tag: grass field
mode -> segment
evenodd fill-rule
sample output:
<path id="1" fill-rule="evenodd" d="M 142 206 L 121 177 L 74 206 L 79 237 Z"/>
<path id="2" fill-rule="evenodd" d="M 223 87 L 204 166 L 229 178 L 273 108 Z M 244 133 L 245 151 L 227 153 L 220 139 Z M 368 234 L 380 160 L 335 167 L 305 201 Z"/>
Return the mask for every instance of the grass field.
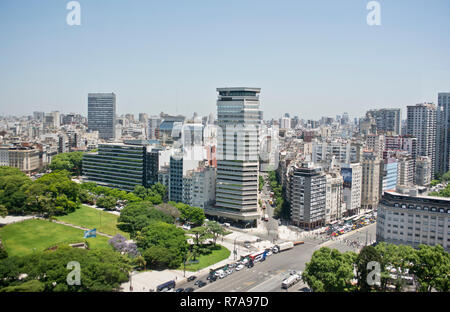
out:
<path id="1" fill-rule="evenodd" d="M 196 271 L 204 268 L 214 264 L 228 258 L 229 257 L 231 252 L 226 248 L 220 245 L 216 245 L 215 247 L 210 247 L 212 248 L 212 252 L 210 254 L 198 256 L 196 260 L 200 261 L 198 262 L 200 263 L 191 264 L 187 264 L 186 262 L 186 271 Z M 181 270 L 185 269 L 183 263 L 179 269 Z"/>
<path id="2" fill-rule="evenodd" d="M 74 212 L 64 216 L 57 217 L 58 220 L 75 225 L 91 229 L 96 228 L 98 232 L 99 232 L 111 235 L 120 234 L 129 239 L 129 234 L 119 230 L 116 228 L 118 216 L 113 214 L 83 205 Z"/>
<path id="3" fill-rule="evenodd" d="M 71 227 L 42 220 L 32 219 L 8 225 L 0 228 L 0 236 L 9 256 L 22 256 L 32 253 L 34 248 L 37 251 L 42 251 L 49 247 L 60 244 L 65 244 L 88 241 L 91 249 L 104 248 L 112 248 L 108 243 L 108 238 L 103 236 L 98 236 L 94 238 L 83 239 L 84 231 Z"/>

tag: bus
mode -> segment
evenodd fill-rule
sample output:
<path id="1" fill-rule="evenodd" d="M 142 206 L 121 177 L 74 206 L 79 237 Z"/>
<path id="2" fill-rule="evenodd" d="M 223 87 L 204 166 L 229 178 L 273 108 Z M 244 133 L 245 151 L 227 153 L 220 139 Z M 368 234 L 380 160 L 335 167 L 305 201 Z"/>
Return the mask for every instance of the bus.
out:
<path id="1" fill-rule="evenodd" d="M 157 286 L 157 292 L 161 292 L 165 289 L 169 290 L 175 288 L 175 282 L 176 281 L 172 280 Z"/>
<path id="2" fill-rule="evenodd" d="M 252 261 L 255 261 L 255 259 L 261 259 L 266 251 L 265 250 L 261 250 L 263 251 L 260 251 L 250 254 L 249 257 Z"/>

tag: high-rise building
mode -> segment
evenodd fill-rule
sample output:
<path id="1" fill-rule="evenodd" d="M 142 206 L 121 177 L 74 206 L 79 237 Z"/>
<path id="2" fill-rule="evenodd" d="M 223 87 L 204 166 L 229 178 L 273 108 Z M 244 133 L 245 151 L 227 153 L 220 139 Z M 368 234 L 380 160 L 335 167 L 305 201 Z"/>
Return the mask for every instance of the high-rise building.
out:
<path id="1" fill-rule="evenodd" d="M 436 106 L 430 102 L 407 107 L 407 134 L 416 137 L 418 142 L 418 150 L 419 156 L 426 156 L 430 157 L 432 162 L 433 174 L 436 170 Z"/>
<path id="2" fill-rule="evenodd" d="M 341 174 L 343 178 L 343 200 L 346 205 L 346 210 L 345 214 L 347 216 L 359 213 L 361 206 L 361 198 L 362 176 L 362 166 L 358 163 L 352 163 L 350 164 L 341 164 Z"/>
<path id="3" fill-rule="evenodd" d="M 380 159 L 375 152 L 371 151 L 364 151 L 361 163 L 362 169 L 362 181 L 361 200 L 362 208 L 367 209 L 375 209 L 378 204 L 380 196 L 380 183 L 381 163 Z"/>
<path id="4" fill-rule="evenodd" d="M 110 139 L 115 139 L 116 112 L 116 95 L 113 93 L 88 93 L 88 129 L 92 131 L 98 131 L 99 138 L 107 140 Z"/>
<path id="5" fill-rule="evenodd" d="M 291 208 L 291 219 L 293 223 L 302 228 L 308 229 L 312 229 L 323 226 L 325 225 L 326 211 L 326 193 L 327 179 L 325 174 L 320 167 L 316 167 L 311 163 L 303 163 L 301 167 L 294 165 L 289 173 L 289 196 L 288 200 Z"/>
<path id="6" fill-rule="evenodd" d="M 377 132 L 387 134 L 389 133 L 393 135 L 401 135 L 401 111 L 398 107 L 398 109 L 386 109 L 370 110 L 365 114 L 372 116 L 375 120 L 376 124 Z"/>
<path id="7" fill-rule="evenodd" d="M 446 93 L 439 93 L 438 96 L 437 121 L 437 132 L 436 155 L 436 172 L 443 174 L 450 170 L 450 92 Z"/>
<path id="8" fill-rule="evenodd" d="M 218 88 L 218 98 L 217 102 L 218 116 L 218 131 L 216 198 L 216 204 L 214 208 L 205 211 L 206 214 L 231 220 L 238 223 L 255 225 L 260 216 L 258 209 L 258 177 L 259 161 L 258 157 L 259 139 L 259 127 L 261 115 L 259 108 L 259 98 L 260 88 L 236 87 L 238 88 Z"/>

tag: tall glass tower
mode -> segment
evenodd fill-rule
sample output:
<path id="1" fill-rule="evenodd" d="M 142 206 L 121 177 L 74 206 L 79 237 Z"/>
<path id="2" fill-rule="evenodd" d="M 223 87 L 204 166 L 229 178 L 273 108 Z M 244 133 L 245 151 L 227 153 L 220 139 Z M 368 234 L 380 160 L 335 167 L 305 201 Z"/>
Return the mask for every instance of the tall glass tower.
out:
<path id="1" fill-rule="evenodd" d="M 114 93 L 88 93 L 88 129 L 94 131 L 98 131 L 100 139 L 104 139 L 106 140 L 115 138 L 115 131 L 116 109 L 116 97 Z"/>
<path id="2" fill-rule="evenodd" d="M 218 98 L 217 102 L 218 122 L 217 174 L 216 187 L 216 205 L 210 214 L 242 224 L 256 225 L 256 221 L 260 216 L 258 209 L 258 175 L 259 161 L 258 157 L 259 145 L 259 129 L 262 115 L 259 109 L 259 98 L 260 88 L 235 87 L 237 88 L 218 88 Z"/>

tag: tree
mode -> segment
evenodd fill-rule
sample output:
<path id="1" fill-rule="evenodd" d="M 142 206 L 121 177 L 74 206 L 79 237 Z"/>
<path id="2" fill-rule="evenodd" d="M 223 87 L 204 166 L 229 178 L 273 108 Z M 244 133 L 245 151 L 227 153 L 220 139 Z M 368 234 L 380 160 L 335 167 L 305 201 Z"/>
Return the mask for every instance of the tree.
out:
<path id="1" fill-rule="evenodd" d="M 117 200 L 115 197 L 109 196 L 100 196 L 102 197 L 98 197 L 96 201 L 96 205 L 101 208 L 103 208 L 107 210 L 114 210 L 114 209 L 116 206 Z"/>
<path id="2" fill-rule="evenodd" d="M 146 265 L 152 269 L 166 269 L 164 268 L 175 269 L 177 268 L 182 264 L 175 250 L 171 249 L 163 248 L 165 247 L 155 245 L 150 247 L 144 251 L 143 256 L 146 262 Z"/>
<path id="3" fill-rule="evenodd" d="M 49 166 L 52 171 L 65 170 L 69 171 L 73 175 L 80 176 L 82 173 L 82 164 L 83 152 L 77 152 L 63 153 L 54 156 Z"/>
<path id="4" fill-rule="evenodd" d="M 15 286 L 9 286 L 2 289 L 0 289 L 0 292 L 43 292 L 45 289 L 45 285 L 41 282 L 37 280 L 32 280 L 25 282 Z"/>
<path id="5" fill-rule="evenodd" d="M 61 246 L 56 250 L 52 251 L 38 252 L 22 257 L 16 257 L 4 259 L 0 261 L 0 275 L 3 277 L 0 282 L 0 286 L 3 290 L 8 287 L 13 286 L 31 286 L 25 283 L 35 280 L 38 281 L 44 285 L 44 291 L 110 291 L 117 290 L 121 283 L 126 282 L 131 269 L 130 260 L 116 252 L 108 249 L 94 250 L 87 250 L 65 246 Z M 67 268 L 67 264 L 72 261 L 79 262 L 81 269 L 81 285 L 67 285 L 67 276 L 70 271 Z M 23 273 L 28 276 L 20 281 L 18 278 Z"/>
<path id="6" fill-rule="evenodd" d="M 144 251 L 153 246 L 158 246 L 172 251 L 174 258 L 174 263 L 181 264 L 184 253 L 188 250 L 188 246 L 184 232 L 184 231 L 171 224 L 164 223 L 164 222 L 159 221 L 152 223 L 152 225 L 144 228 L 139 232 L 137 233 L 136 238 L 137 245 L 140 249 Z"/>
<path id="7" fill-rule="evenodd" d="M 412 273 L 416 276 L 419 286 L 419 290 L 430 292 L 433 288 L 439 291 L 448 291 L 450 275 L 450 255 L 439 245 L 433 246 L 429 246 L 421 244 L 416 252 L 411 270 Z"/>
<path id="8" fill-rule="evenodd" d="M 145 202 L 140 202 L 128 204 L 121 212 L 120 216 L 118 219 L 118 228 L 123 231 L 130 233 L 131 237 L 135 237 L 136 233 L 154 222 L 158 221 L 162 221 L 168 223 L 173 223 L 174 220 L 173 217 L 164 212 L 153 207 L 151 203 L 143 201 Z"/>
<path id="9" fill-rule="evenodd" d="M 183 222 L 189 222 L 197 226 L 203 225 L 205 217 L 204 210 L 200 208 L 196 207 L 192 207 L 183 203 L 179 203 L 169 202 L 169 204 L 171 204 L 175 206 L 180 212 L 180 220 Z"/>
<path id="10" fill-rule="evenodd" d="M 203 226 L 199 226 L 199 227 L 194 228 L 189 231 L 189 234 L 193 234 L 194 236 L 195 247 L 194 250 L 194 261 L 199 249 L 201 244 L 207 239 L 212 237 L 212 235 L 208 230 L 207 228 Z"/>
<path id="11" fill-rule="evenodd" d="M 166 203 L 163 203 L 156 206 L 154 208 L 166 214 L 171 216 L 175 219 L 179 218 L 181 215 L 180 211 L 177 208 L 170 204 Z"/>
<path id="12" fill-rule="evenodd" d="M 0 260 L 3 259 L 7 258 L 8 256 L 8 254 L 6 250 L 0 240 Z"/>
<path id="13" fill-rule="evenodd" d="M 120 234 L 116 234 L 113 238 L 111 238 L 108 242 L 115 250 L 123 254 L 126 254 L 133 258 L 138 256 L 139 254 L 136 244 L 132 242 L 127 242 L 126 238 Z"/>
<path id="14" fill-rule="evenodd" d="M 3 205 L 0 204 L 0 217 L 6 217 L 8 213 L 8 212 L 7 208 Z"/>
<path id="15" fill-rule="evenodd" d="M 306 264 L 306 268 L 302 275 L 303 282 L 304 280 L 314 292 L 340 292 L 352 290 L 351 280 L 353 279 L 353 261 L 356 255 L 349 252 L 345 254 L 340 253 L 338 250 L 325 247 L 322 248 L 314 252 L 310 262 Z"/>
<path id="16" fill-rule="evenodd" d="M 444 174 L 442 176 L 441 180 L 444 181 L 450 181 L 450 171 L 449 171 Z"/>
<path id="17" fill-rule="evenodd" d="M 260 175 L 259 178 L 259 191 L 261 191 L 263 189 L 264 185 L 264 180 L 263 176 Z"/>
<path id="18" fill-rule="evenodd" d="M 206 226 L 208 230 L 213 236 L 214 246 L 216 243 L 217 239 L 221 234 L 222 236 L 225 235 L 227 233 L 223 227 L 218 223 L 215 221 L 208 221 L 206 224 Z"/>

